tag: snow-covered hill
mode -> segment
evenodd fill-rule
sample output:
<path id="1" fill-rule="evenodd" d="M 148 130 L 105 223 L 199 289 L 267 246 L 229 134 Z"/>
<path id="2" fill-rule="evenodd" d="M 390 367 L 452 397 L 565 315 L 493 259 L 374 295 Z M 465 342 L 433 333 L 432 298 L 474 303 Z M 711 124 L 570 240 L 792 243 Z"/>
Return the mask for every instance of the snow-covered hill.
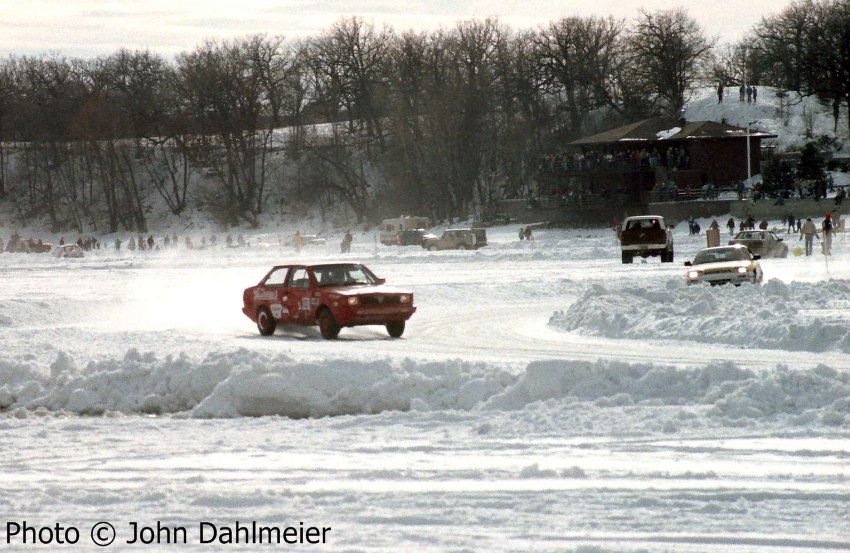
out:
<path id="1" fill-rule="evenodd" d="M 773 87 L 758 87 L 757 102 L 740 102 L 737 88 L 727 88 L 721 104 L 714 88 L 701 88 L 694 90 L 685 108 L 685 118 L 691 121 L 707 120 L 720 122 L 725 119 L 729 124 L 745 128 L 749 122 L 752 129 L 777 135 L 777 139 L 765 140 L 763 145 L 773 147 L 776 152 L 799 151 L 808 141 L 825 139 L 837 150 L 845 154 L 850 152 L 848 137 L 847 108 L 842 109 L 836 131 L 831 105 L 820 101 L 813 97 L 803 97 L 797 92 L 781 90 Z"/>

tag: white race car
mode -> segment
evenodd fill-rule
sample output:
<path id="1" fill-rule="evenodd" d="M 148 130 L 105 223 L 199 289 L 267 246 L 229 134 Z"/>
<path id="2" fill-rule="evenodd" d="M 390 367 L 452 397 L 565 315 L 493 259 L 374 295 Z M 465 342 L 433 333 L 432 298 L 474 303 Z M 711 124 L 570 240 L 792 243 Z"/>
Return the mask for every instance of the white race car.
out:
<path id="1" fill-rule="evenodd" d="M 688 268 L 686 276 L 688 284 L 696 284 L 702 282 L 707 282 L 713 285 L 718 284 L 732 283 L 738 285 L 743 282 L 760 283 L 763 279 L 763 272 L 758 261 L 760 256 L 752 254 L 746 246 L 738 244 L 732 245 L 707 248 L 700 250 L 692 261 L 687 261 L 683 264 Z"/>

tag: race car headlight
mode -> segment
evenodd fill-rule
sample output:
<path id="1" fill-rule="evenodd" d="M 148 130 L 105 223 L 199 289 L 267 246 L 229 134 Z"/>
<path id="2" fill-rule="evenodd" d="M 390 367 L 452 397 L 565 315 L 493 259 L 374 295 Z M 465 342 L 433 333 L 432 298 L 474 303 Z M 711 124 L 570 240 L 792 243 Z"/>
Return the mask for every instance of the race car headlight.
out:
<path id="1" fill-rule="evenodd" d="M 694 280 L 699 278 L 700 274 L 698 271 L 689 271 L 688 274 L 688 278 Z"/>
<path id="2" fill-rule="evenodd" d="M 406 294 L 402 294 L 404 295 L 400 295 L 399 298 L 400 303 L 409 303 L 410 301 L 410 296 Z"/>
<path id="3" fill-rule="evenodd" d="M 348 305 L 355 306 L 355 305 L 359 305 L 359 297 L 355 296 L 354 296 L 347 298 Z"/>
<path id="4" fill-rule="evenodd" d="M 747 267 L 739 267 L 738 269 L 738 273 L 741 274 L 746 274 L 748 271 Z"/>

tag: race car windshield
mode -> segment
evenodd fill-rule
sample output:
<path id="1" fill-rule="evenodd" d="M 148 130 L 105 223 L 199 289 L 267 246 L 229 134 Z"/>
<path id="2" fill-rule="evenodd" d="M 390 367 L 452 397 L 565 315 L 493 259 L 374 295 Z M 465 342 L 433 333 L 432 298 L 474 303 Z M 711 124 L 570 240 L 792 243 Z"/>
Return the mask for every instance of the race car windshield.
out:
<path id="1" fill-rule="evenodd" d="M 692 263 L 696 265 L 708 263 L 713 263 L 745 260 L 749 259 L 746 250 L 742 248 L 724 248 L 722 249 L 703 250 L 697 253 Z"/>
<path id="2" fill-rule="evenodd" d="M 353 264 L 339 264 L 337 265 L 326 265 L 314 268 L 314 273 L 319 286 L 325 287 L 336 286 L 369 285 L 377 284 L 377 279 L 373 273 L 361 265 Z"/>

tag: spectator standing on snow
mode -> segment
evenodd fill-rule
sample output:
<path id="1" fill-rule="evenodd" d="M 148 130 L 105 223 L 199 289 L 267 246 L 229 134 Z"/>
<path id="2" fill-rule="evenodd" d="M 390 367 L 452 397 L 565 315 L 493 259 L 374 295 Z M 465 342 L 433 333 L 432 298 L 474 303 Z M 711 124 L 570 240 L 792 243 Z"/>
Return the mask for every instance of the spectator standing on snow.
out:
<path id="1" fill-rule="evenodd" d="M 300 253 L 303 247 L 303 238 L 300 232 L 300 230 L 297 230 L 294 239 L 294 244 L 296 252 Z"/>
<path id="2" fill-rule="evenodd" d="M 724 88 L 722 84 L 723 83 L 720 83 L 717 88 L 718 103 L 722 103 L 723 102 L 723 98 Z"/>
<path id="3" fill-rule="evenodd" d="M 823 251 L 824 255 L 831 255 L 831 250 L 833 231 L 833 224 L 830 213 L 826 213 L 825 218 L 822 223 L 823 245 Z"/>
<path id="4" fill-rule="evenodd" d="M 734 234 L 736 225 L 733 217 L 730 217 L 726 225 L 729 231 L 730 235 Z"/>
<path id="5" fill-rule="evenodd" d="M 795 227 L 796 223 L 795 217 L 792 212 L 787 215 L 788 234 L 789 233 L 791 233 L 795 231 L 796 225 Z"/>
<path id="6" fill-rule="evenodd" d="M 525 236 L 525 229 L 522 227 L 520 227 L 518 232 L 518 236 L 520 240 L 524 240 Z"/>
<path id="7" fill-rule="evenodd" d="M 802 226 L 800 232 L 800 240 L 805 239 L 805 255 L 809 257 L 812 253 L 812 246 L 814 237 L 820 238 L 817 232 L 817 230 L 810 216 Z"/>
<path id="8" fill-rule="evenodd" d="M 350 230 L 346 230 L 345 234 L 340 245 L 341 253 L 350 253 L 351 244 L 353 239 Z"/>

